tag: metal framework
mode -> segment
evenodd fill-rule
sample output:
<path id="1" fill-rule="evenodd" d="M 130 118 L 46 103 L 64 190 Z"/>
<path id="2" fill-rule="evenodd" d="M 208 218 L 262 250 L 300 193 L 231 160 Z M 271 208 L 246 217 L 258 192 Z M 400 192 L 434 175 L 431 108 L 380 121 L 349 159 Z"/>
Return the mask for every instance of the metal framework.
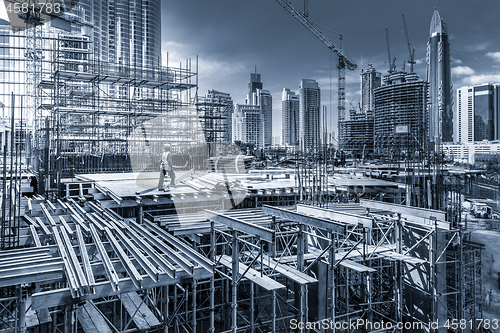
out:
<path id="1" fill-rule="evenodd" d="M 205 141 L 195 107 L 191 103 L 191 89 L 195 88 L 196 73 L 191 70 L 191 61 L 187 62 L 186 67 L 141 68 L 103 62 L 93 59 L 90 41 L 85 37 L 62 35 L 56 40 L 50 76 L 40 82 L 38 89 L 41 100 L 38 107 L 47 115 L 36 129 L 36 135 L 42 141 L 37 153 L 43 162 L 39 170 L 46 182 L 44 189 L 50 193 L 56 191 L 61 178 L 72 176 L 76 173 L 123 171 L 157 169 L 157 161 L 163 149 L 163 143 L 170 142 L 175 150 L 193 154 L 192 163 L 202 163 L 207 158 L 205 149 L 199 148 Z M 201 162 L 195 160 L 200 153 L 202 157 Z"/>

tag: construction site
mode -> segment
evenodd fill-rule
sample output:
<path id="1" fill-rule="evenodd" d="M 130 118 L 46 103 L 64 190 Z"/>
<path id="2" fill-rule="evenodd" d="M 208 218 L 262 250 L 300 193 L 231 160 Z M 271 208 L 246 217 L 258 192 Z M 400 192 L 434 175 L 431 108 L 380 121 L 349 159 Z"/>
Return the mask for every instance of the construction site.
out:
<path id="1" fill-rule="evenodd" d="M 440 332 L 495 332 L 499 320 L 483 316 L 486 297 L 482 253 L 486 246 L 478 242 L 461 213 L 464 190 L 481 172 L 448 170 L 436 157 L 425 167 L 424 103 L 427 85 L 414 74 L 392 73 L 384 79 L 392 82 L 375 89 L 375 103 L 387 103 L 381 114 L 351 112 L 350 120 L 345 120 L 344 70 L 357 68 L 327 40 L 321 40 L 339 56 L 339 131 L 348 138 L 341 144 L 360 155 L 385 154 L 392 163 L 335 166 L 325 137 L 316 152 L 295 150 L 288 155 L 288 167 L 269 165 L 257 168 L 254 158 L 231 141 L 231 118 L 234 107 L 229 94 L 211 89 L 204 98 L 198 94 L 198 59 L 175 65 L 157 66 L 117 63 L 97 58 L 94 42 L 88 35 L 47 31 L 38 26 L 24 34 L 26 54 L 38 55 L 40 46 L 44 55 L 26 60 L 26 93 L 21 97 L 12 95 L 11 103 L 3 108 L 1 145 L 0 306 L 0 333 L 139 332 L 205 333 L 226 332 Z M 159 164 L 166 143 L 171 148 L 177 177 L 168 191 L 159 190 Z M 277 1 L 319 39 L 306 17 L 285 1 Z M 403 108 L 415 111 L 404 116 L 394 101 Z M 11 36 L 7 28 L 0 28 L 0 35 Z"/>

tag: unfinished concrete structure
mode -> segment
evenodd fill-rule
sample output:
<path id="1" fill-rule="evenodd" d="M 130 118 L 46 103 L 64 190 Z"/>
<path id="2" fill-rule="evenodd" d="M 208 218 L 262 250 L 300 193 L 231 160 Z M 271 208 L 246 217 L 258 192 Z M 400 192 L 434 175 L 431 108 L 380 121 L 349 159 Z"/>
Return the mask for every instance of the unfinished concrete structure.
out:
<path id="1" fill-rule="evenodd" d="M 358 204 L 339 204 L 327 208 L 299 205 L 295 209 L 267 206 L 257 210 L 205 211 L 205 213 L 156 216 L 156 222 L 150 221 L 141 210 L 135 218 L 125 218 L 107 206 L 108 202 L 118 203 L 119 198 L 104 196 L 83 206 L 71 199 L 52 202 L 39 198 L 23 199 L 21 207 L 23 219 L 18 230 L 20 248 L 0 252 L 1 328 L 6 331 L 31 331 L 128 332 L 141 331 L 186 332 L 273 332 L 309 331 L 301 323 L 308 322 L 319 331 L 347 332 L 346 323 L 357 322 L 357 329 L 351 332 L 378 330 L 383 319 L 385 332 L 446 332 L 445 321 L 451 318 L 474 320 L 481 317 L 481 246 L 467 241 L 467 232 L 446 222 L 443 212 L 365 200 Z M 136 202 L 148 200 L 148 195 L 134 196 Z M 412 324 L 398 329 L 397 322 Z M 158 207 L 167 197 L 157 197 Z M 110 193 L 97 186 L 97 193 Z M 439 319 L 439 328 L 429 325 Z"/>
<path id="2" fill-rule="evenodd" d="M 375 89 L 374 93 L 375 103 L 374 121 L 375 153 L 388 156 L 404 152 L 413 154 L 418 151 L 423 152 L 426 146 L 428 122 L 426 116 L 428 101 L 428 83 L 419 79 L 417 74 L 401 72 L 397 72 L 384 76 L 384 86 Z"/>

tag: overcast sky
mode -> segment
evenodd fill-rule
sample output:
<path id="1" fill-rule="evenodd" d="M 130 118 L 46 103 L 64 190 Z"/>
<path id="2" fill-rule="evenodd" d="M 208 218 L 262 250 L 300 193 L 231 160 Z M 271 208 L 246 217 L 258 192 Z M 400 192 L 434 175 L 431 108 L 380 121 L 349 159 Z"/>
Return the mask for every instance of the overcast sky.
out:
<path id="1" fill-rule="evenodd" d="M 273 136 L 281 136 L 281 91 L 286 87 L 298 92 L 301 78 L 314 79 L 320 83 L 322 102 L 333 113 L 329 125 L 336 133 L 337 109 L 337 57 L 274 0 L 162 0 L 162 41 L 163 61 L 165 66 L 168 51 L 169 66 L 192 58 L 193 69 L 197 55 L 199 59 L 199 95 L 205 95 L 210 88 L 230 93 L 235 103 L 244 103 L 250 74 L 256 66 L 262 80 L 264 89 L 270 90 L 273 96 Z M 405 14 L 410 39 L 415 49 L 415 71 L 425 80 L 425 57 L 431 19 L 435 8 L 439 10 L 441 17 L 447 24 L 451 42 L 453 87 L 457 88 L 466 85 L 500 81 L 500 2 L 496 0 L 324 0 L 309 0 L 309 20 L 328 29 L 318 28 L 339 47 L 339 37 L 327 30 L 337 31 L 343 35 L 344 52 L 359 65 L 357 70 L 347 72 L 346 85 L 346 112 L 350 103 L 358 105 L 360 97 L 360 71 L 370 62 L 383 74 L 388 72 L 385 27 L 389 29 L 391 54 L 396 57 L 396 64 L 399 69 L 409 57 L 401 13 Z M 303 0 L 292 0 L 292 4 L 299 10 L 303 11 Z"/>

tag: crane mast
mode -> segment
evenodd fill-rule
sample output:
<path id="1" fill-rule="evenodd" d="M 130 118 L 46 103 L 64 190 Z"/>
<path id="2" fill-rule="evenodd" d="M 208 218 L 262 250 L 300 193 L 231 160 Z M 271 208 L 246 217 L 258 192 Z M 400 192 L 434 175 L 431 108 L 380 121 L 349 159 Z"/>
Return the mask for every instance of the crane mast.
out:
<path id="1" fill-rule="evenodd" d="M 410 72 L 413 73 L 413 67 L 416 62 L 415 63 L 414 56 L 415 50 L 411 45 L 407 29 L 407 27 L 404 14 L 402 14 L 402 18 L 407 42 L 410 59 L 409 61 L 410 65 Z"/>
<path id="2" fill-rule="evenodd" d="M 396 58 L 392 59 L 391 57 L 390 46 L 388 30 L 386 27 L 386 34 L 387 46 L 388 58 L 389 72 L 390 74 L 396 71 L 396 66 L 395 64 Z"/>
<path id="3" fill-rule="evenodd" d="M 339 123 L 345 120 L 345 69 L 353 70 L 357 68 L 357 64 L 352 61 L 344 55 L 340 49 L 339 49 L 326 37 L 306 18 L 308 16 L 306 4 L 304 8 L 304 14 L 302 14 L 292 6 L 290 2 L 286 0 L 276 0 L 279 4 L 307 29 L 318 39 L 338 56 L 338 119 Z"/>

